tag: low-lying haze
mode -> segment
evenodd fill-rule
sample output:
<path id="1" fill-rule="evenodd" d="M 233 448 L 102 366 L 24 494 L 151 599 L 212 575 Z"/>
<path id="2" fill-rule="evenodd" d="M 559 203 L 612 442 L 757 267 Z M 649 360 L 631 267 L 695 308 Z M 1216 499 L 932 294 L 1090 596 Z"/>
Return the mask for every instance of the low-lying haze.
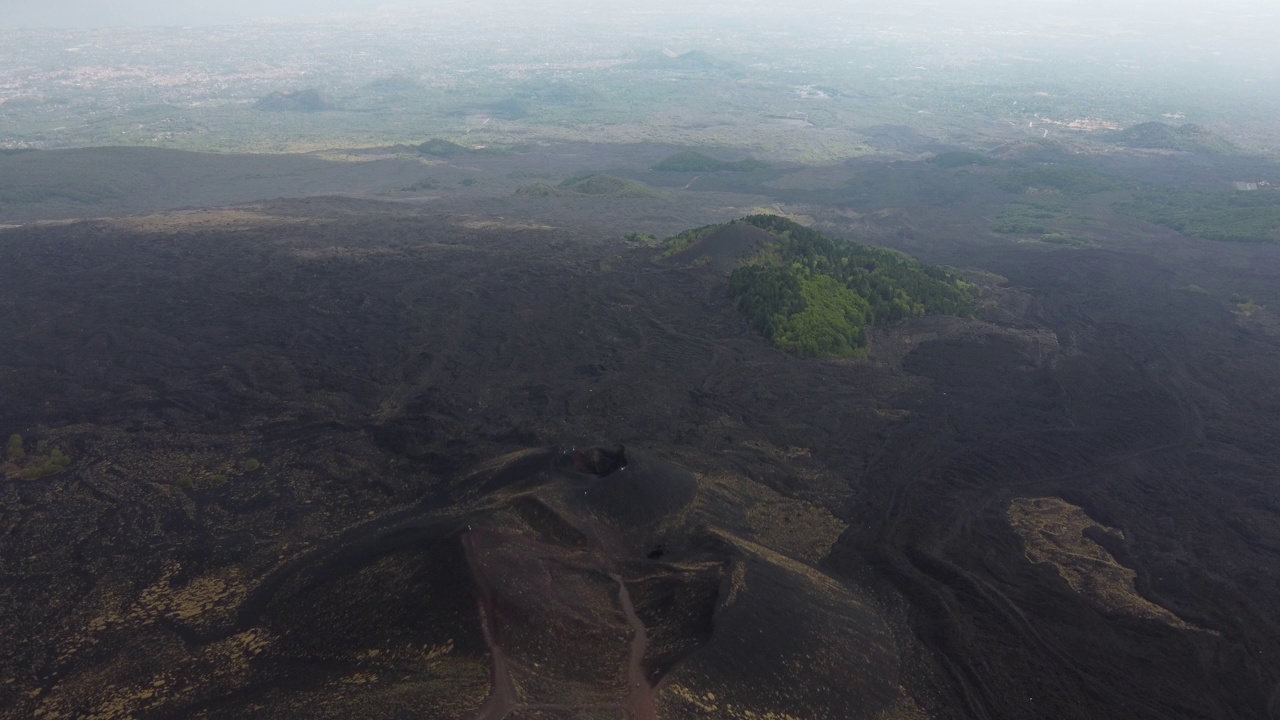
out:
<path id="1" fill-rule="evenodd" d="M 712 4 L 692 9 L 686 4 L 662 0 L 642 4 L 572 0 L 547 3 L 512 0 L 465 3 L 443 0 L 389 3 L 382 0 L 227 0 L 215 3 L 204 0 L 123 0 L 111 3 L 77 0 L 31 3 L 8 0 L 0 17 L 0 28 L 154 26 L 246 23 L 269 19 L 314 20 L 340 15 L 376 16 L 428 15 L 446 8 L 464 7 L 479 17 L 524 17 L 558 11 L 580 16 L 618 17 L 619 9 L 642 14 L 666 14 L 675 19 L 709 15 L 763 16 L 797 19 L 805 15 L 856 16 L 863 13 L 893 12 L 906 20 L 917 19 L 926 24 L 940 16 L 969 18 L 981 23 L 1014 24 L 1028 19 L 1056 20 L 1085 30 L 1138 32 L 1152 28 L 1220 31 L 1233 29 L 1248 37 L 1267 27 L 1274 28 L 1280 13 L 1274 3 L 1263 0 L 1238 0 L 1210 3 L 1163 0 L 1117 3 L 1094 0 L 1067 2 L 1062 0 L 941 2 L 922 0 L 907 3 L 812 0 L 785 3 L 770 1 Z"/>

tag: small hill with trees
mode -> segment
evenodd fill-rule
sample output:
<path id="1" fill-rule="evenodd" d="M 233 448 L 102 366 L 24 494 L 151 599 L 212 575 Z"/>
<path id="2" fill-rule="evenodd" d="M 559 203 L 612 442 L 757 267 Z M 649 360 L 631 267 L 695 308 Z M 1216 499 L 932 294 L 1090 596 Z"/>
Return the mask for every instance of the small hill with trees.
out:
<path id="1" fill-rule="evenodd" d="M 741 261 L 729 278 L 729 296 L 754 329 L 783 351 L 807 357 L 856 357 L 866 355 L 869 326 L 890 324 L 906 318 L 928 314 L 971 315 L 977 287 L 942 268 L 927 265 L 901 252 L 832 238 L 786 218 L 772 215 L 754 215 L 723 225 L 706 226 L 668 238 L 668 253 L 697 253 L 704 240 L 722 250 L 741 251 Z M 727 231 L 734 226 L 748 226 L 754 230 Z"/>
<path id="2" fill-rule="evenodd" d="M 254 107 L 258 110 L 280 112 L 317 112 L 336 109 L 336 105 L 324 95 L 316 89 L 306 89 L 293 92 L 274 92 L 258 100 Z"/>
<path id="3" fill-rule="evenodd" d="M 467 155 L 476 153 L 478 151 L 453 142 L 438 138 L 433 138 L 418 145 L 415 149 L 421 154 L 445 158 Z"/>
<path id="4" fill-rule="evenodd" d="M 652 167 L 655 171 L 678 172 L 748 172 L 765 168 L 766 164 L 752 158 L 747 158 L 740 161 L 725 161 L 717 159 L 696 151 L 684 151 L 666 158 Z"/>
<path id="5" fill-rule="evenodd" d="M 668 239 L 667 250 L 663 255 L 676 265 L 710 266 L 713 270 L 728 274 L 738 267 L 757 250 L 776 240 L 776 236 L 761 228 L 746 223 L 730 223 L 722 226 L 715 226 L 704 232 L 700 229 L 693 231 L 692 235 L 687 234 L 681 239 Z"/>
<path id="6" fill-rule="evenodd" d="M 1176 126 L 1160 122 L 1148 122 L 1132 126 L 1116 133 L 1110 137 L 1111 141 L 1131 148 L 1178 151 L 1205 154 L 1232 154 L 1238 151 L 1234 145 L 1203 126 L 1192 124 Z"/>

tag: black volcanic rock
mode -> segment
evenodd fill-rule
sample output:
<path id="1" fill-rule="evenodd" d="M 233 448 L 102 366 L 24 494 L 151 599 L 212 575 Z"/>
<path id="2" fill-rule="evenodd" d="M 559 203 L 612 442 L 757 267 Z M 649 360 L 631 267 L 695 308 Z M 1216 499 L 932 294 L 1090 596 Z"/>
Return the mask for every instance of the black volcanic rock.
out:
<path id="1" fill-rule="evenodd" d="M 750 333 L 717 273 L 654 261 L 655 248 L 620 246 L 565 226 L 551 228 L 348 198 L 308 198 L 215 210 L 0 229 L 0 437 L 19 432 L 31 448 L 62 447 L 73 460 L 65 471 L 35 479 L 0 461 L 0 717 L 283 718 L 808 718 L 1038 718 L 1104 720 L 1274 717 L 1280 662 L 1275 416 L 1280 405 L 1280 334 L 1272 311 L 1232 312 L 1230 292 L 1279 306 L 1276 247 L 1226 244 L 1207 252 L 1187 241 L 1071 252 L 958 238 L 929 248 L 1004 277 L 985 280 L 983 320 L 928 316 L 879 330 L 865 362 L 789 358 Z M 705 236 L 704 254 L 728 259 L 755 241 L 749 230 Z M 15 166 L 87 155 L 52 151 L 3 159 Z M 566 438 L 608 438 L 608 445 L 551 446 Z"/>

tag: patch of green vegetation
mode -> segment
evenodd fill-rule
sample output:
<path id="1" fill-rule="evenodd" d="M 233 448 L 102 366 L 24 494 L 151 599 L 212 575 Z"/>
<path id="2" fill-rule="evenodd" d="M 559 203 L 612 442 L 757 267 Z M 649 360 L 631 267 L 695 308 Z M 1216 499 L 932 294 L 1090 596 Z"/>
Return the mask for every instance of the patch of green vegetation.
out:
<path id="1" fill-rule="evenodd" d="M 717 159 L 696 151 L 684 151 L 666 158 L 651 168 L 656 171 L 679 172 L 717 172 L 721 171 L 738 172 L 747 172 L 767 168 L 766 164 L 752 158 L 747 158 L 740 161 L 725 161 Z"/>
<path id="2" fill-rule="evenodd" d="M 183 473 L 175 482 L 176 486 L 181 489 L 188 489 L 192 487 L 194 483 L 193 478 L 189 475 Z"/>
<path id="3" fill-rule="evenodd" d="M 1268 191 L 1245 192 L 1190 190 L 1151 187 L 1140 190 L 1130 202 L 1114 204 L 1113 208 L 1118 212 L 1169 228 L 1186 235 L 1216 241 L 1266 243 L 1280 242 L 1280 192 Z"/>
<path id="4" fill-rule="evenodd" d="M 474 153 L 478 151 L 450 141 L 438 138 L 434 138 L 418 145 L 416 149 L 421 154 L 447 158 L 460 156 Z"/>
<path id="5" fill-rule="evenodd" d="M 475 185 L 479 182 L 473 178 L 465 178 L 461 180 L 460 179 L 459 184 L 466 187 L 470 187 Z"/>
<path id="6" fill-rule="evenodd" d="M 1116 183 L 1109 177 L 1097 172 L 1068 167 L 1039 165 L 1011 170 L 997 180 L 995 184 L 1001 189 L 1013 193 L 1041 192 L 1048 191 L 1058 192 L 1070 197 L 1078 197 L 1118 189 Z"/>
<path id="7" fill-rule="evenodd" d="M 572 177 L 560 183 L 559 188 L 565 191 L 585 195 L 605 197 L 644 197 L 649 198 L 662 197 L 662 193 L 640 182 L 604 175 L 591 174 Z"/>
<path id="8" fill-rule="evenodd" d="M 735 298 L 738 308 L 748 319 L 752 326 L 782 350 L 798 355 L 814 357 L 853 357 L 865 353 L 865 328 L 869 306 L 865 299 L 827 274 L 803 272 L 800 268 L 753 266 L 738 269 L 731 278 L 731 293 Z"/>
<path id="9" fill-rule="evenodd" d="M 966 151 L 953 151 L 941 153 L 930 158 L 926 161 L 942 168 L 948 169 L 971 166 L 987 166 L 996 164 L 996 160 L 984 155 Z"/>
<path id="10" fill-rule="evenodd" d="M 1062 212 L 1058 207 L 1042 203 L 1009 203 L 993 221 L 992 228 L 994 232 L 1005 234 L 1043 234 L 1051 232 L 1051 225 L 1062 217 Z"/>
<path id="11" fill-rule="evenodd" d="M 69 466 L 71 459 L 60 448 L 54 447 L 48 456 L 37 462 L 32 462 L 22 473 L 23 477 L 30 480 L 39 479 L 63 471 Z"/>
<path id="12" fill-rule="evenodd" d="M 797 355 L 813 357 L 855 357 L 865 354 L 868 325 L 893 323 L 905 318 L 927 314 L 972 315 L 971 303 L 978 288 L 939 267 L 929 266 L 901 252 L 834 239 L 778 215 L 755 215 L 736 221 L 766 230 L 778 238 L 755 253 L 730 276 L 730 296 L 753 328 L 781 349 Z M 694 240 L 717 226 L 690 231 Z"/>
<path id="13" fill-rule="evenodd" d="M 7 451 L 7 457 L 12 462 L 16 462 L 26 457 L 24 446 L 24 442 L 22 436 L 18 434 L 13 434 L 8 438 Z"/>
<path id="14" fill-rule="evenodd" d="M 669 236 L 663 241 L 664 249 L 661 257 L 669 257 L 685 249 L 695 242 L 705 234 L 723 226 L 721 225 L 709 225 L 684 231 L 676 235 Z"/>
<path id="15" fill-rule="evenodd" d="M 1250 297 L 1239 294 L 1234 294 L 1230 297 L 1230 301 L 1235 307 L 1236 311 L 1245 315 L 1250 315 L 1257 311 L 1265 309 L 1262 305 L 1257 303 Z"/>
<path id="16" fill-rule="evenodd" d="M 1191 293 L 1209 296 L 1208 295 L 1210 294 L 1207 290 L 1200 286 L 1194 284 L 1190 284 L 1181 289 Z"/>
<path id="17" fill-rule="evenodd" d="M 71 459 L 61 448 L 55 446 L 51 447 L 46 439 L 37 441 L 35 453 L 27 454 L 23 437 L 17 433 L 9 437 L 7 445 L 7 458 L 10 464 L 8 471 L 17 473 L 22 477 L 29 480 L 39 479 L 63 471 L 70 465 Z"/>
<path id="18" fill-rule="evenodd" d="M 213 486 L 220 486 L 226 484 L 228 481 L 228 477 L 224 474 L 218 473 L 214 474 L 210 477 L 210 481 Z"/>
<path id="19" fill-rule="evenodd" d="M 261 462 L 254 458 L 248 458 L 243 464 L 243 469 L 247 472 L 255 471 L 261 467 Z"/>
<path id="20" fill-rule="evenodd" d="M 1217 135 L 1207 128 L 1191 124 L 1175 126 L 1159 122 L 1147 122 L 1129 127 L 1112 135 L 1108 140 L 1134 148 L 1169 150 L 1215 154 L 1233 154 L 1239 151 L 1233 144 Z"/>
<path id="21" fill-rule="evenodd" d="M 652 233 L 644 233 L 632 231 L 623 234 L 623 239 L 630 242 L 635 242 L 650 245 L 657 244 L 657 237 Z"/>

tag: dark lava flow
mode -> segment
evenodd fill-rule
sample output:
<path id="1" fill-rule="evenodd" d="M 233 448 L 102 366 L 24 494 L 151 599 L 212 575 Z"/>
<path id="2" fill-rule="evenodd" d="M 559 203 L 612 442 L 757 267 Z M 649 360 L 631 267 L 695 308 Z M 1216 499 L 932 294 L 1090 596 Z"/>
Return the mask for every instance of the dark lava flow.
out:
<path id="1" fill-rule="evenodd" d="M 901 236 L 934 261 L 989 270 L 977 320 L 928 318 L 877 331 L 871 359 L 855 364 L 794 359 L 772 350 L 751 333 L 726 299 L 722 273 L 653 262 L 653 250 L 529 227 L 489 227 L 405 208 L 335 200 L 276 205 L 264 226 L 139 227 L 101 221 L 0 231 L 0 430 L 63 448 L 73 459 L 68 471 L 33 480 L 7 475 L 0 484 L 0 717 L 289 718 L 653 717 L 1002 718 L 1276 720 L 1280 715 L 1280 444 L 1280 320 L 1267 308 L 1246 314 L 1227 301 L 1236 292 L 1280 308 L 1280 248 L 1159 239 L 1159 244 L 1064 250 Z"/>

